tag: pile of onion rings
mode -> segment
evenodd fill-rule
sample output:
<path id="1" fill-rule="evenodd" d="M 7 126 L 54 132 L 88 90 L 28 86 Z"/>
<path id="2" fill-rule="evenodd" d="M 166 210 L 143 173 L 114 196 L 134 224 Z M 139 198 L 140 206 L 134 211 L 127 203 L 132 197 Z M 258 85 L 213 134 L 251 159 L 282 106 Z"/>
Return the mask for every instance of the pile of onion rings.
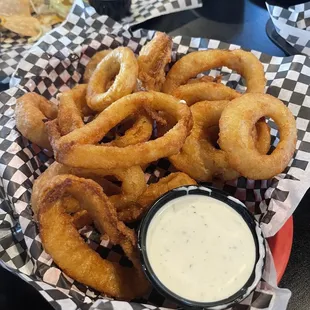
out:
<path id="1" fill-rule="evenodd" d="M 53 151 L 55 162 L 34 181 L 31 201 L 34 217 L 39 223 L 43 246 L 63 271 L 73 278 L 103 293 L 116 298 L 130 299 L 142 296 L 148 289 L 148 283 L 142 274 L 136 246 L 136 235 L 125 223 L 137 222 L 142 218 L 153 203 L 163 194 L 177 187 L 217 179 L 224 181 L 235 179 L 242 176 L 254 179 L 268 179 L 283 171 L 293 156 L 296 142 L 296 125 L 292 113 L 281 101 L 264 93 L 265 81 L 263 66 L 252 53 L 241 50 L 228 51 L 216 50 L 193 52 L 179 59 L 167 73 L 167 66 L 171 61 L 172 39 L 164 33 L 156 33 L 153 39 L 143 47 L 137 58 L 128 47 L 119 47 L 113 50 L 103 50 L 93 56 L 86 67 L 83 82 L 58 96 L 58 106 L 38 94 L 28 93 L 18 99 L 15 110 L 16 126 L 23 136 L 39 146 Z M 78 230 L 92 224 L 102 236 L 108 237 L 112 244 L 120 244 L 133 266 L 129 269 L 103 259 L 93 250 L 88 247 L 80 236 Z M 200 76 L 204 71 L 224 66 L 238 72 L 245 80 L 247 87 L 245 95 L 222 84 L 221 77 Z M 176 171 L 147 185 L 147 170 L 149 165 L 162 158 L 167 158 L 174 167 Z M 279 127 L 280 141 L 273 152 L 269 153 L 271 137 L 266 117 L 271 117 Z"/>

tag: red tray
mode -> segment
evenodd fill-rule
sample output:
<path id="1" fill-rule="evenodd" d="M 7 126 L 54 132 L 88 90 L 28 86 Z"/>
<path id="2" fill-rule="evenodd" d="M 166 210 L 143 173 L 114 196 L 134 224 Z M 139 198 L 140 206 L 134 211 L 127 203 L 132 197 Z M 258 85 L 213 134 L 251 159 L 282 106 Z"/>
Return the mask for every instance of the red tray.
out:
<path id="1" fill-rule="evenodd" d="M 270 247 L 273 257 L 277 274 L 277 282 L 279 283 L 284 273 L 288 263 L 292 247 L 293 239 L 293 220 L 292 216 L 291 216 L 277 234 L 273 237 L 268 239 L 268 243 Z"/>

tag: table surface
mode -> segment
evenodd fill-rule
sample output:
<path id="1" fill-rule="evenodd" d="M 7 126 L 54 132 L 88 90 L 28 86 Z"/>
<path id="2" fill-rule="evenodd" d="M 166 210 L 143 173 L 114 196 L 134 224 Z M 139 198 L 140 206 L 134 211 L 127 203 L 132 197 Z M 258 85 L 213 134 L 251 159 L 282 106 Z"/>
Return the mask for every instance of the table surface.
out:
<path id="1" fill-rule="evenodd" d="M 215 0 L 203 0 L 204 7 L 196 10 L 187 11 L 160 17 L 144 22 L 141 26 L 145 28 L 164 31 L 172 35 L 181 35 L 210 38 L 240 45 L 245 48 L 257 50 L 275 56 L 285 56 L 284 52 L 271 42 L 267 36 L 265 30 L 266 23 L 269 17 L 263 0 Z M 287 269 L 279 286 L 289 288 L 292 292 L 292 296 L 288 310 L 310 310 L 310 191 L 308 191 L 294 214 L 294 238 L 292 252 Z M 11 310 L 19 309 L 46 310 L 52 309 L 50 305 L 31 287 L 4 269 L 0 268 L 0 309 Z M 0 91 L 7 87 L 0 84 Z"/>

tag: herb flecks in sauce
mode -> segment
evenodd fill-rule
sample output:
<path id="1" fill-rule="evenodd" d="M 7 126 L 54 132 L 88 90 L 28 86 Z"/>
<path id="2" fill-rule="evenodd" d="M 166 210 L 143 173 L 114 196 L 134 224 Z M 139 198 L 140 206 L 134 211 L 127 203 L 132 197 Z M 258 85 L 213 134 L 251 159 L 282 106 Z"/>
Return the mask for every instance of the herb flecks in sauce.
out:
<path id="1" fill-rule="evenodd" d="M 253 269 L 255 261 L 255 246 L 253 237 L 247 225 L 239 214 L 225 203 L 206 196 L 198 195 L 188 195 L 169 202 L 155 215 L 150 224 L 148 232 L 146 245 L 148 258 L 154 272 L 162 283 L 168 288 L 180 296 L 194 301 L 209 302 L 220 300 L 229 297 L 239 290 L 247 281 Z"/>

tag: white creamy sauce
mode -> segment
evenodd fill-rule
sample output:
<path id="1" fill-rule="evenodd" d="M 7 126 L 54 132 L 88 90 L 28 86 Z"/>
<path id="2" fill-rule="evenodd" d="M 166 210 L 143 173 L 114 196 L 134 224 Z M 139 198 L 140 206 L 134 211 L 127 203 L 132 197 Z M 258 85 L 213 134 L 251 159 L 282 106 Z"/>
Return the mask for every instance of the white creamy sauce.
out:
<path id="1" fill-rule="evenodd" d="M 153 218 L 149 226 L 146 238 L 146 245 L 147 255 L 152 268 L 157 277 L 169 290 L 182 297 L 192 301 L 203 302 L 213 302 L 228 298 L 242 288 L 249 278 L 254 268 L 256 251 L 254 239 L 249 228 L 244 220 L 236 211 L 226 204 L 213 198 L 201 195 L 188 195 L 172 200 L 162 207 Z"/>

